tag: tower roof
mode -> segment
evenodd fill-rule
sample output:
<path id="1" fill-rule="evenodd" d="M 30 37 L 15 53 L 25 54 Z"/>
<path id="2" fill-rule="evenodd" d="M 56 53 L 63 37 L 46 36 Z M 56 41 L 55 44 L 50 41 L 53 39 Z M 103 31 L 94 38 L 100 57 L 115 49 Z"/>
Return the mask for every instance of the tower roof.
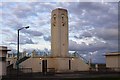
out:
<path id="1" fill-rule="evenodd" d="M 68 11 L 66 10 L 68 9 L 59 8 L 54 9 L 52 12 L 58 10 Z"/>
<path id="2" fill-rule="evenodd" d="M 0 46 L 0 50 L 5 51 L 10 51 L 12 50 L 8 50 L 7 47 L 3 46 Z"/>

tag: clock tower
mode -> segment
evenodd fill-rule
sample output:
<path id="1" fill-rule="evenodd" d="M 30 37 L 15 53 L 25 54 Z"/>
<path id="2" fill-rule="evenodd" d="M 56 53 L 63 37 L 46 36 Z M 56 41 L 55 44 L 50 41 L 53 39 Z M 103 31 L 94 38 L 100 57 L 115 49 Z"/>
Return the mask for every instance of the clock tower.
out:
<path id="1" fill-rule="evenodd" d="M 52 57 L 68 57 L 68 13 L 66 9 L 56 8 L 58 9 L 53 10 L 51 16 L 51 47 Z"/>

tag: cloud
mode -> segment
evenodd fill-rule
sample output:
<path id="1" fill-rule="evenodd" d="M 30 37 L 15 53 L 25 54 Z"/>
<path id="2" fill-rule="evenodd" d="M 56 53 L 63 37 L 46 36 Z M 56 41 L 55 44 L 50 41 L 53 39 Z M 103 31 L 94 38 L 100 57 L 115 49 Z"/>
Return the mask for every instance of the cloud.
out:
<path id="1" fill-rule="evenodd" d="M 87 64 L 91 59 L 91 63 L 102 63 L 103 64 L 104 63 L 105 65 L 105 55 L 104 57 L 105 53 L 104 52 L 100 52 L 96 51 L 92 52 L 83 52 L 77 51 L 78 56 L 81 57 Z"/>
<path id="2" fill-rule="evenodd" d="M 88 45 L 87 44 L 83 42 L 80 44 L 79 45 L 76 41 L 70 40 L 69 43 L 69 50 L 72 51 L 77 51 L 78 55 L 82 56 L 84 58 L 88 61 L 89 61 L 91 57 L 92 63 L 105 63 L 105 56 L 104 55 L 109 52 L 114 52 L 118 51 L 118 45 L 116 45 L 117 43 L 112 42 L 108 42 L 106 43 L 98 41 L 98 42 Z"/>
<path id="3" fill-rule="evenodd" d="M 42 32 L 35 30 L 22 30 L 23 33 L 26 33 L 30 35 L 31 36 L 42 36 L 44 34 Z"/>
<path id="4" fill-rule="evenodd" d="M 117 26 L 117 24 L 118 18 L 117 20 L 118 15 L 116 14 L 118 14 L 118 10 L 117 7 L 118 9 L 117 3 L 103 3 L 105 4 L 99 3 L 94 3 L 88 2 L 86 3 L 82 2 L 84 3 L 79 3 L 71 4 L 69 9 L 71 10 L 69 10 L 71 13 L 72 14 L 75 16 L 71 16 L 72 20 L 74 20 L 75 23 L 77 21 L 78 24 L 73 25 L 77 30 L 78 28 L 76 27 L 81 26 L 85 26 L 100 27 L 106 27 Z"/>
<path id="5" fill-rule="evenodd" d="M 57 0 L 50 0 L 52 1 L 48 0 L 44 0 L 46 1 L 40 0 L 23 0 L 25 1 L 21 0 L 8 0 L 10 1 L 6 0 L 2 0 L 2 2 L 103 2 L 101 3 L 106 2 L 119 2 L 119 0 L 96 0 L 98 1 L 94 0 L 63 0 L 62 1 L 60 0 L 55 1 Z"/>
<path id="6" fill-rule="evenodd" d="M 49 23 L 50 23 L 50 19 L 49 14 L 50 16 L 50 9 L 49 12 L 45 10 L 47 10 L 47 8 L 43 9 L 42 6 L 43 8 L 43 4 L 38 3 L 34 2 L 36 3 L 8 3 L 4 4 L 2 11 L 2 16 L 3 14 L 2 18 L 2 22 L 5 27 L 10 27 L 16 30 L 22 27 L 27 25 L 34 26 L 39 29 L 38 27 L 42 26 L 41 27 Z M 50 6 L 48 5 L 46 4 L 46 6 Z M 44 10 L 44 14 L 43 12 L 42 10 Z M 6 10 L 3 10 L 4 9 Z"/>
<path id="7" fill-rule="evenodd" d="M 28 4 L 21 3 L 23 4 L 19 3 L 13 8 L 12 7 L 13 11 L 13 15 L 14 14 L 19 18 L 27 18 L 29 16 L 37 16 L 33 8 Z M 24 6 L 23 7 L 23 5 L 24 5 Z"/>
<path id="8" fill-rule="evenodd" d="M 27 39 L 20 42 L 20 44 L 35 44 L 32 40 L 27 38 Z"/>
<path id="9" fill-rule="evenodd" d="M 51 36 L 43 36 L 43 39 L 46 41 L 51 41 Z"/>
<path id="10" fill-rule="evenodd" d="M 17 37 L 16 33 L 14 32 L 12 31 L 14 30 L 12 30 L 8 28 L 9 29 L 3 28 L 5 29 L 1 29 L 1 32 L 0 35 L 1 33 L 2 43 L 0 43 L 4 45 L 3 41 L 4 42 L 8 44 L 11 43 L 16 43 Z"/>
<path id="11" fill-rule="evenodd" d="M 118 50 L 118 45 L 111 43 L 106 43 L 98 41 L 94 43 L 92 43 L 88 45 L 84 42 L 83 42 L 80 44 L 79 45 L 76 41 L 70 40 L 69 43 L 69 50 L 72 51 L 85 51 L 90 52 L 99 51 L 103 51 L 107 50 L 105 51 L 110 50 Z"/>
<path id="12" fill-rule="evenodd" d="M 86 53 L 98 51 L 96 54 L 100 54 L 101 55 L 107 51 L 107 50 L 112 51 L 117 51 L 118 49 L 118 4 L 116 3 L 110 3 L 82 2 L 57 2 L 36 2 L 28 3 L 22 2 L 18 3 L 14 2 L 8 3 L 4 2 L 3 4 L 0 4 L 0 16 L 1 14 L 0 18 L 3 20 L 0 20 L 0 26 L 2 26 L 2 32 L 4 43 L 2 44 L 5 44 L 14 48 L 16 47 L 14 46 L 17 41 L 17 29 L 18 29 L 25 26 L 30 26 L 30 28 L 26 30 L 24 29 L 20 31 L 20 43 L 22 44 L 21 49 L 22 49 L 26 48 L 26 44 L 30 45 L 35 44 L 37 45 L 32 46 L 28 47 L 32 49 L 35 48 L 37 48 L 39 44 L 38 43 L 44 42 L 48 45 L 50 46 L 51 45 L 46 42 L 52 40 L 51 39 L 50 36 L 50 27 L 51 11 L 56 8 L 63 8 L 68 10 L 69 24 L 69 40 L 70 38 L 69 45 L 69 50 L 77 51 L 81 51 L 81 53 L 84 53 L 86 50 Z M 94 56 L 97 57 L 96 59 L 96 61 L 99 55 Z M 40 47 L 43 48 L 45 47 Z"/>
<path id="13" fill-rule="evenodd" d="M 87 37 L 93 37 L 92 32 L 91 34 L 88 30 L 88 32 L 82 32 L 84 33 L 77 35 L 79 36 L 75 35 L 74 34 L 74 38 L 79 39 L 81 39 Z"/>
<path id="14" fill-rule="evenodd" d="M 74 35 L 74 38 L 79 39 L 81 39 L 85 37 L 91 37 L 95 36 L 101 39 L 108 40 L 118 40 L 118 28 L 114 27 L 106 28 L 108 27 L 98 27 L 96 28 L 91 30 L 83 31 L 81 32 L 83 33 L 79 33 L 76 35 Z"/>
<path id="15" fill-rule="evenodd" d="M 100 38 L 104 39 L 105 40 L 118 40 L 118 29 L 113 27 L 114 28 L 97 28 L 94 30 L 92 31 L 96 33 L 95 35 Z"/>

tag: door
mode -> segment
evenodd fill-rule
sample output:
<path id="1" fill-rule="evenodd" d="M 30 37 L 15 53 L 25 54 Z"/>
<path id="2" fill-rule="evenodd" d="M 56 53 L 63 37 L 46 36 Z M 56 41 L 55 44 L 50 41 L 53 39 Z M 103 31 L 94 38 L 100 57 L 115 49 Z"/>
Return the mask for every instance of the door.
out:
<path id="1" fill-rule="evenodd" d="M 69 70 L 71 70 L 71 60 L 69 60 Z"/>
<path id="2" fill-rule="evenodd" d="M 42 60 L 42 73 L 45 74 L 47 73 L 47 60 Z"/>

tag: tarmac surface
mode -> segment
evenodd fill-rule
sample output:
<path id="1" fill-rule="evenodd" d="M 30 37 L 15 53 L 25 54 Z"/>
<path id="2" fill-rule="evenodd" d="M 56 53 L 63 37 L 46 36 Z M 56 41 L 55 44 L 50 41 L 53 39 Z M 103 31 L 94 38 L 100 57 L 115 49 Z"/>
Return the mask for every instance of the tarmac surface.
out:
<path id="1" fill-rule="evenodd" d="M 9 75 L 5 76 L 2 80 L 120 80 L 120 72 L 114 73 L 113 72 L 111 73 L 95 72 L 81 72 L 83 73 L 79 72 L 76 72 L 72 73 L 62 73 L 48 74 L 50 73 L 46 74 L 39 73 L 25 74 L 13 75 Z"/>

